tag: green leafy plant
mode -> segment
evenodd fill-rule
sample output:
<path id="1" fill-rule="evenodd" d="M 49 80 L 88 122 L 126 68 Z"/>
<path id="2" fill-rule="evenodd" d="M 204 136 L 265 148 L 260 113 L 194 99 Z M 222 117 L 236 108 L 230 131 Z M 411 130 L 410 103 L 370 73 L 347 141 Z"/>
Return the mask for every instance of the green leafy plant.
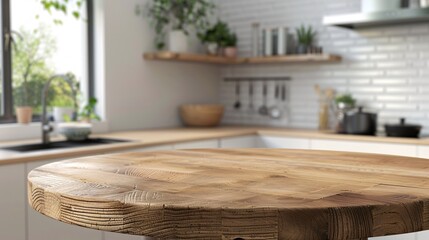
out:
<path id="1" fill-rule="evenodd" d="M 237 45 L 237 37 L 235 33 L 230 33 L 225 39 L 222 45 L 225 47 L 236 47 Z"/>
<path id="2" fill-rule="evenodd" d="M 208 18 L 215 6 L 210 1 L 206 0 L 152 0 L 151 4 L 148 8 L 149 10 L 148 15 L 151 19 L 151 24 L 154 29 L 156 34 L 155 39 L 155 44 L 157 49 L 160 50 L 165 47 L 165 39 L 167 27 L 171 26 L 173 30 L 180 30 L 188 35 L 192 27 L 199 29 L 206 29 L 209 24 Z"/>
<path id="3" fill-rule="evenodd" d="M 13 33 L 18 37 L 14 37 L 12 44 L 13 44 L 12 52 L 13 66 L 12 78 L 13 80 L 13 96 L 15 106 L 28 106 L 39 109 L 41 102 L 40 94 L 45 83 L 54 72 L 50 66 L 49 61 L 56 50 L 56 41 L 52 36 L 49 28 L 41 24 L 36 30 L 30 30 L 22 28 L 17 32 Z M 57 96 L 58 92 L 54 89 L 52 89 L 48 98 L 48 102 L 51 103 L 53 98 Z"/>
<path id="4" fill-rule="evenodd" d="M 96 98 L 92 97 L 93 98 L 90 98 L 87 104 L 87 105 L 84 106 L 79 114 L 79 117 L 81 121 L 87 122 L 91 122 L 91 120 L 95 120 L 100 121 L 101 119 L 96 113 L 95 108 L 97 104 L 98 100 Z"/>
<path id="5" fill-rule="evenodd" d="M 304 46 L 308 46 L 312 45 L 317 33 L 313 30 L 312 26 L 309 26 L 307 27 L 303 25 L 302 25 L 298 28 L 296 28 L 296 32 L 299 44 L 306 45 Z"/>
<path id="6" fill-rule="evenodd" d="M 352 96 L 351 94 L 345 94 L 343 95 L 337 96 L 335 99 L 335 101 L 337 104 L 342 103 L 347 104 L 345 105 L 353 106 L 355 105 L 356 101 Z"/>
<path id="7" fill-rule="evenodd" d="M 235 47 L 237 43 L 237 37 L 235 33 L 232 33 L 227 23 L 220 21 L 219 20 L 216 24 L 202 33 L 198 33 L 198 36 L 202 43 L 216 43 L 220 46 L 223 47 Z"/>
<path id="8" fill-rule="evenodd" d="M 36 0 L 38 1 L 42 4 L 43 8 L 50 13 L 54 12 L 54 11 L 63 13 L 64 15 L 68 15 L 69 13 L 77 19 L 80 19 L 81 16 L 80 12 L 82 7 L 85 0 Z M 58 18 L 56 18 L 53 20 L 55 24 L 62 24 L 62 20 Z"/>

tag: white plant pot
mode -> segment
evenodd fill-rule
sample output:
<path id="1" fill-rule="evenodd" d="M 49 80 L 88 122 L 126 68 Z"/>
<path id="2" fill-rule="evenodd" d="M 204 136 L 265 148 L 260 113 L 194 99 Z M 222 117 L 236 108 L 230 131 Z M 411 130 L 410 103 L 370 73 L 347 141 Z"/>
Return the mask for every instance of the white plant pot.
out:
<path id="1" fill-rule="evenodd" d="M 402 8 L 402 0 L 362 0 L 362 12 L 369 13 L 367 12 L 387 11 L 397 10 Z"/>
<path id="2" fill-rule="evenodd" d="M 53 110 L 53 115 L 55 122 L 60 123 L 65 122 L 66 118 L 65 116 L 68 116 L 69 119 L 72 119 L 73 115 L 73 108 L 69 107 L 54 107 Z"/>
<path id="3" fill-rule="evenodd" d="M 219 47 L 217 43 L 207 43 L 206 46 L 206 50 L 209 55 L 218 55 L 219 51 Z"/>
<path id="4" fill-rule="evenodd" d="M 181 53 L 188 52 L 188 38 L 186 34 L 183 31 L 179 30 L 174 30 L 169 33 L 169 50 L 173 52 L 177 52 Z"/>

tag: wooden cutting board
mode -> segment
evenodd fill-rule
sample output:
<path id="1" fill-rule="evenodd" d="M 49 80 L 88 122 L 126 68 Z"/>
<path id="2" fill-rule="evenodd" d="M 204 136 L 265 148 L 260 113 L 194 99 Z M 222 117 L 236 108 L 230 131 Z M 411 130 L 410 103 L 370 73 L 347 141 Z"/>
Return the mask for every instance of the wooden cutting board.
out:
<path id="1" fill-rule="evenodd" d="M 60 221 L 93 229 L 153 237 L 158 239 L 246 239 L 263 240 L 267 239 L 322 240 L 365 239 L 369 237 L 406 233 L 429 229 L 429 160 L 382 155 L 319 151 L 267 149 L 205 149 L 175 151 L 132 153 L 88 157 L 54 163 L 33 170 L 28 177 L 28 195 L 30 205 L 39 212 Z"/>

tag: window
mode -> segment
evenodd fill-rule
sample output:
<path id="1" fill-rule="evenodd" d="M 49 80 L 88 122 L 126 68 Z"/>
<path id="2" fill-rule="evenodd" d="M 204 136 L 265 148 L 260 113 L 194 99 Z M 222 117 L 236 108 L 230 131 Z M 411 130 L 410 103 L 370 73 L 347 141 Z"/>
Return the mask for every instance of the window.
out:
<path id="1" fill-rule="evenodd" d="M 37 120 L 41 112 L 41 99 L 43 86 L 50 77 L 55 74 L 68 74 L 74 78 L 75 86 L 79 86 L 82 94 L 81 98 L 86 99 L 92 95 L 93 78 L 92 33 L 92 0 L 86 0 L 84 5 L 81 9 L 81 18 L 77 19 L 71 14 L 66 15 L 60 12 L 49 12 L 42 7 L 41 0 L 1 0 L 1 23 L 3 36 L 2 47 L 3 56 L 0 63 L 1 78 L 0 97 L 1 110 L 0 115 L 0 123 L 15 122 L 15 108 L 19 106 L 29 106 L 33 108 L 34 120 Z M 54 81 L 49 92 L 48 106 L 74 106 L 69 86 L 64 81 Z"/>

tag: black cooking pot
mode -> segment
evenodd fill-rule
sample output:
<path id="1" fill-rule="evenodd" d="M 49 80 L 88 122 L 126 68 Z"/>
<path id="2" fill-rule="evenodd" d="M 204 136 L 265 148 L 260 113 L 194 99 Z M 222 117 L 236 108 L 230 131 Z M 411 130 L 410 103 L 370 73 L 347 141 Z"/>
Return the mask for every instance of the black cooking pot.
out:
<path id="1" fill-rule="evenodd" d="M 373 113 L 363 112 L 363 109 L 364 108 L 360 107 L 356 110 L 354 110 L 347 112 L 343 121 L 344 131 L 346 134 L 367 135 L 375 135 L 377 130 L 377 114 Z"/>
<path id="2" fill-rule="evenodd" d="M 387 136 L 392 137 L 401 137 L 414 138 L 418 138 L 422 127 L 421 125 L 411 124 L 406 124 L 405 119 L 406 118 L 401 118 L 399 124 L 386 124 L 385 127 L 385 131 Z"/>

